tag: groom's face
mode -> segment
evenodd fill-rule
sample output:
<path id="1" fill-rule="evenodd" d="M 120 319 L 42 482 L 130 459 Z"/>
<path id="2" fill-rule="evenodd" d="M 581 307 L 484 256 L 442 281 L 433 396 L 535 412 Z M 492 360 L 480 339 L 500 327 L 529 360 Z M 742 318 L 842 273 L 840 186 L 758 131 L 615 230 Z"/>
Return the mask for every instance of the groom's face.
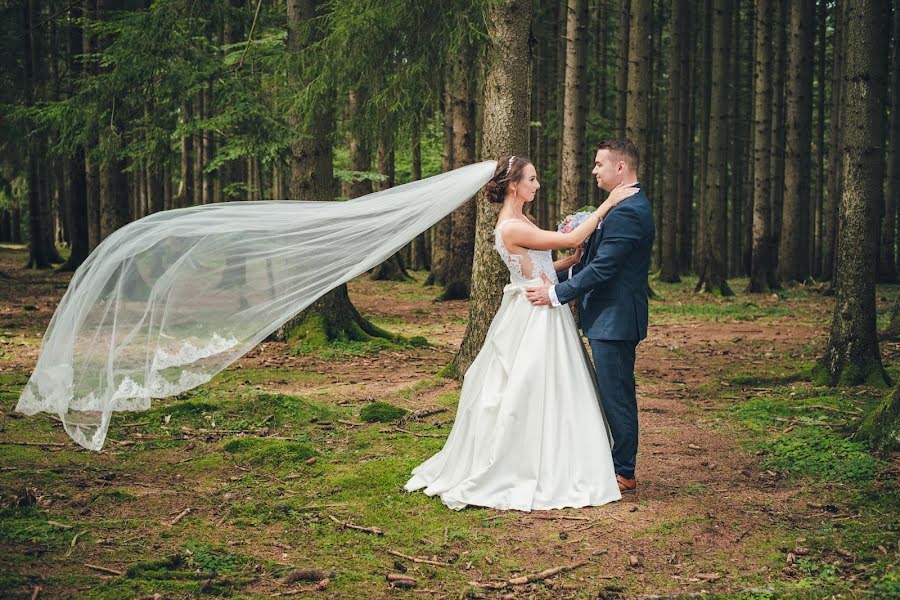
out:
<path id="1" fill-rule="evenodd" d="M 609 150 L 604 148 L 598 150 L 595 159 L 595 164 L 592 173 L 596 180 L 599 188 L 608 192 L 622 182 L 623 176 L 622 177 L 623 164 L 621 160 L 616 160 L 611 154 Z"/>

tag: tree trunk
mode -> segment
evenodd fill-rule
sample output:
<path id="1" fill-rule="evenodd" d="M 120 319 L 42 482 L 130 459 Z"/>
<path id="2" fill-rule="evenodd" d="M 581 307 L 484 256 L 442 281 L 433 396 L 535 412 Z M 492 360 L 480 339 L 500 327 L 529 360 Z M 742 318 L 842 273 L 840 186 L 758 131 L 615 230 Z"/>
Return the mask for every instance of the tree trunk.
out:
<path id="1" fill-rule="evenodd" d="M 662 246 L 659 280 L 666 282 L 680 282 L 677 240 L 677 206 L 683 201 L 679 198 L 681 178 L 683 142 L 681 138 L 683 130 L 682 116 L 683 94 L 688 93 L 688 88 L 683 85 L 686 44 L 686 31 L 688 0 L 671 0 L 671 26 L 669 76 L 670 83 L 667 102 L 668 117 L 666 143 L 666 181 L 663 198 L 662 220 L 659 227 L 662 233 L 661 248 Z"/>
<path id="2" fill-rule="evenodd" d="M 195 183 L 194 172 L 195 171 L 193 157 L 194 140 L 193 135 L 187 133 L 182 136 L 181 141 L 181 181 L 179 191 L 178 207 L 184 207 L 191 206 L 194 201 L 194 187 Z M 182 106 L 182 124 L 187 126 L 193 118 L 193 106 L 191 100 L 186 100 Z"/>
<path id="3" fill-rule="evenodd" d="M 476 48 L 467 46 L 458 50 L 451 60 L 450 90 L 453 140 L 453 169 L 475 162 L 475 110 L 474 101 L 476 76 L 473 67 Z M 446 266 L 444 291 L 438 299 L 445 300 L 469 299 L 472 276 L 472 267 L 475 238 L 476 214 L 475 198 L 472 198 L 451 213 L 451 224 L 450 251 Z"/>
<path id="4" fill-rule="evenodd" d="M 830 338 L 817 378 L 820 382 L 834 385 L 887 384 L 888 380 L 881 362 L 876 329 L 875 285 L 878 223 L 875 209 L 883 195 L 884 123 L 884 107 L 886 98 L 887 56 L 884 50 L 889 40 L 890 6 L 879 0 L 851 0 L 847 16 L 847 40 L 846 71 L 847 99 L 843 108 L 845 152 L 844 169 L 844 189 L 841 197 L 836 282 L 836 299 Z"/>
<path id="5" fill-rule="evenodd" d="M 430 257 L 428 245 L 429 230 L 416 237 L 413 243 L 411 266 L 412 270 L 424 270 L 430 268 Z M 411 175 L 413 181 L 419 181 L 422 177 L 421 133 L 419 118 L 415 118 L 412 124 L 412 140 Z"/>
<path id="6" fill-rule="evenodd" d="M 826 58 L 825 54 L 826 40 L 826 28 L 828 7 L 825 1 L 816 0 L 817 20 L 817 63 L 816 68 L 817 92 L 817 114 L 815 139 L 816 153 L 816 177 L 812 200 L 814 207 L 813 227 L 814 231 L 810 260 L 810 272 L 816 278 L 820 277 L 823 250 L 824 228 L 824 190 L 825 156 L 824 138 L 825 124 L 825 101 L 826 93 L 825 74 Z"/>
<path id="7" fill-rule="evenodd" d="M 626 122 L 626 137 L 636 144 L 641 154 L 642 162 L 638 178 L 645 182 L 645 189 L 652 185 L 652 167 L 649 163 L 650 151 L 649 143 L 650 113 L 649 97 L 651 80 L 651 64 L 650 23 L 652 14 L 651 7 L 651 0 L 632 0 L 628 53 L 629 66 L 627 92 L 628 96 Z"/>
<path id="8" fill-rule="evenodd" d="M 120 158 L 108 158 L 100 165 L 99 178 L 100 232 L 102 240 L 130 221 L 130 209 L 128 185 L 125 173 L 127 165 L 125 160 Z M 114 152 L 122 147 L 121 133 L 117 131 L 114 126 L 108 126 L 104 133 L 110 141 L 106 142 L 110 148 L 115 148 Z"/>
<path id="9" fill-rule="evenodd" d="M 90 251 L 88 228 L 88 214 L 84 147 L 78 147 L 72 157 L 68 159 L 70 187 L 68 210 L 70 249 L 70 256 L 60 270 L 73 271 L 84 262 Z M 71 23 L 68 32 L 69 67 L 74 81 L 79 80 L 83 76 L 82 61 L 75 56 L 83 52 L 83 29 Z M 82 16 L 82 7 L 75 3 L 71 10 L 73 23 Z"/>
<path id="10" fill-rule="evenodd" d="M 597 87 L 595 99 L 597 103 L 597 109 L 600 115 L 605 118 L 609 118 L 607 92 L 608 46 L 609 32 L 608 21 L 610 17 L 610 0 L 598 0 L 598 6 L 595 24 L 595 34 L 596 38 L 595 45 L 596 54 L 595 61 L 599 71 L 596 75 Z"/>
<path id="11" fill-rule="evenodd" d="M 795 0 L 791 5 L 790 12 L 789 79 L 787 87 L 785 186 L 782 209 L 782 234 L 779 239 L 778 277 L 783 281 L 803 281 L 808 277 L 810 224 L 810 173 L 812 93 L 813 32 L 815 20 L 813 0 Z"/>
<path id="12" fill-rule="evenodd" d="M 348 197 L 354 198 L 366 195 L 372 192 L 372 183 L 367 174 L 364 179 L 358 173 L 371 173 L 371 150 L 364 135 L 354 130 L 350 134 L 350 154 L 351 170 L 355 172 L 353 179 L 348 188 Z M 366 95 L 363 89 L 355 89 L 350 91 L 348 99 L 348 115 L 352 123 L 359 113 L 366 99 Z"/>
<path id="13" fill-rule="evenodd" d="M 484 87 L 484 139 L 481 157 L 494 158 L 505 154 L 528 155 L 528 120 L 530 113 L 530 98 L 523 98 L 518 91 L 531 89 L 531 51 L 529 40 L 533 3 L 529 0 L 499 0 L 490 4 L 487 10 L 487 28 L 490 47 L 487 54 L 488 62 Z M 460 350 L 446 370 L 447 375 L 461 379 L 481 348 L 492 320 L 499 306 L 504 285 L 508 282 L 508 271 L 493 248 L 493 230 L 496 223 L 499 206 L 486 200 L 484 193 L 480 192 L 477 199 L 476 241 L 472 280 L 479 283 L 472 290 L 469 306 L 469 319 Z"/>
<path id="14" fill-rule="evenodd" d="M 831 105 L 829 144 L 829 171 L 827 197 L 827 210 L 825 226 L 825 239 L 823 243 L 823 253 L 822 276 L 823 280 L 832 280 L 834 275 L 838 229 L 838 219 L 841 191 L 841 174 L 843 170 L 844 151 L 842 147 L 842 111 L 845 92 L 844 80 L 846 36 L 846 8 L 848 0 L 835 0 L 835 28 L 833 36 L 833 61 L 831 85 Z"/>
<path id="15" fill-rule="evenodd" d="M 40 149 L 35 136 L 30 136 L 30 140 L 26 143 L 29 217 L 29 257 L 28 268 L 47 269 L 51 267 L 50 260 L 43 242 L 44 228 L 49 227 L 49 223 L 42 222 L 43 215 L 38 157 Z M 26 0 L 22 6 L 24 13 L 24 22 L 27 29 L 25 36 L 26 43 L 24 47 L 24 69 L 23 92 L 26 106 L 32 107 L 36 99 L 36 66 L 38 27 L 37 19 L 39 11 L 38 0 Z"/>
<path id="16" fill-rule="evenodd" d="M 678 152 L 680 157 L 677 202 L 677 227 L 676 238 L 677 258 L 680 272 L 687 272 L 690 268 L 692 255 L 693 193 L 694 170 L 693 166 L 694 148 L 694 94 L 690 92 L 696 79 L 691 59 L 693 42 L 690 33 L 692 29 L 690 25 L 695 17 L 696 10 L 688 2 L 682 42 L 681 71 L 684 82 L 684 90 L 681 94 L 680 121 L 682 128 L 679 136 L 681 144 Z"/>
<path id="17" fill-rule="evenodd" d="M 192 147 L 193 151 L 193 167 L 192 171 L 193 181 L 192 185 L 193 195 L 191 202 L 194 206 L 203 204 L 203 199 L 204 177 L 203 171 L 205 160 L 203 153 L 203 132 L 198 130 L 193 133 Z M 192 111 L 195 120 L 202 120 L 205 116 L 203 112 L 202 89 L 196 92 L 192 100 L 193 104 Z"/>
<path id="18" fill-rule="evenodd" d="M 381 191 L 393 187 L 395 178 L 395 168 L 394 151 L 392 145 L 392 141 L 389 136 L 382 136 L 377 148 L 377 168 L 379 173 L 387 178 L 376 184 L 376 191 Z M 402 281 L 408 280 L 410 277 L 406 271 L 401 252 L 397 252 L 374 269 L 371 278 L 375 280 Z"/>
<path id="19" fill-rule="evenodd" d="M 586 177 L 589 170 L 585 168 L 585 126 L 587 109 L 586 104 L 586 59 L 588 15 L 587 0 L 568 0 L 567 9 L 565 77 L 560 176 L 560 213 L 565 214 L 572 213 L 577 207 L 586 203 L 584 194 Z"/>
<path id="20" fill-rule="evenodd" d="M 771 60 L 771 18 L 772 8 L 770 0 L 755 0 L 755 36 L 754 137 L 754 185 L 751 270 L 748 291 L 756 293 L 779 287 L 775 271 L 771 213 L 772 209 L 771 148 L 772 65 Z"/>
<path id="21" fill-rule="evenodd" d="M 305 124 L 295 119 L 293 130 L 309 134 L 299 138 L 291 144 L 289 160 L 290 172 L 289 192 L 290 199 L 329 201 L 335 199 L 335 188 L 331 139 L 334 128 L 333 98 L 316 98 L 317 113 L 310 121 L 310 128 L 304 132 Z M 367 340 L 374 336 L 389 337 L 387 333 L 380 330 L 361 317 L 350 301 L 346 285 L 341 285 L 323 296 L 273 334 L 275 338 L 308 345 L 323 345 L 333 340 Z M 297 90 L 304 85 L 299 56 L 303 48 L 314 42 L 321 33 L 314 27 L 303 27 L 317 15 L 320 0 L 287 0 L 288 39 L 287 46 L 291 64 L 289 68 L 289 84 Z"/>
<path id="22" fill-rule="evenodd" d="M 703 241 L 705 224 L 703 203 L 708 171 L 710 118 L 710 104 L 712 84 L 712 17 L 713 7 L 712 0 L 705 0 L 704 5 L 705 10 L 698 12 L 697 20 L 702 32 L 697 38 L 702 45 L 699 55 L 703 57 L 700 63 L 699 84 L 698 120 L 700 124 L 697 173 L 698 190 L 695 214 L 699 215 L 696 221 L 693 233 L 693 263 L 698 269 L 702 264 Z"/>
<path id="23" fill-rule="evenodd" d="M 447 280 L 447 274 L 450 251 L 452 228 L 451 216 L 449 215 L 437 223 L 433 229 L 433 234 L 431 258 L 431 271 L 426 283 L 430 285 L 444 285 Z M 444 105 L 443 116 L 443 141 L 442 170 L 446 172 L 452 169 L 453 161 L 453 135 L 452 116 L 451 77 L 449 68 L 444 79 L 445 87 L 443 98 Z"/>
<path id="24" fill-rule="evenodd" d="M 616 108 L 616 117 L 614 127 L 617 137 L 623 138 L 626 133 L 626 128 L 628 97 L 630 32 L 631 26 L 631 8 L 632 0 L 620 0 L 620 14 L 618 44 L 616 82 L 617 95 Z"/>
<path id="25" fill-rule="evenodd" d="M 703 246 L 700 277 L 695 290 L 730 296 L 734 295 L 727 282 L 726 247 L 727 203 L 727 165 L 725 161 L 727 149 L 727 68 L 729 48 L 729 33 L 731 0 L 713 0 L 713 38 L 712 87 L 710 102 L 710 130 L 708 146 L 707 172 L 703 200 Z"/>
<path id="26" fill-rule="evenodd" d="M 893 282 L 897 280 L 897 265 L 895 257 L 896 231 L 900 201 L 900 5 L 895 1 L 893 35 L 893 48 L 891 68 L 891 110 L 890 133 L 890 156 L 888 185 L 884 205 L 884 214 L 881 226 L 881 238 L 878 265 L 878 280 L 884 282 Z"/>
<path id="27" fill-rule="evenodd" d="M 785 124 L 785 104 L 784 99 L 786 71 L 786 43 L 787 39 L 785 30 L 788 2 L 778 2 L 773 8 L 772 22 L 773 44 L 773 106 L 771 158 L 773 164 L 771 173 L 772 181 L 771 193 L 773 198 L 773 208 L 771 212 L 774 260 L 776 267 L 779 262 L 778 250 L 781 234 L 784 191 L 784 174 L 786 133 Z"/>

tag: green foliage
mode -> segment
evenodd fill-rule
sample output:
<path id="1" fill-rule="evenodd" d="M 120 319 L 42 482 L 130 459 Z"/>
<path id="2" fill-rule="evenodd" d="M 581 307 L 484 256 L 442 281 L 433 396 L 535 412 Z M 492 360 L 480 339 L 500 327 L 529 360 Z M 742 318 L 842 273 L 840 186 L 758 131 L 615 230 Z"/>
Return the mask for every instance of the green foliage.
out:
<path id="1" fill-rule="evenodd" d="M 375 402 L 365 406 L 360 412 L 360 419 L 366 422 L 391 422 L 396 421 L 409 412 L 405 409 L 382 402 Z"/>

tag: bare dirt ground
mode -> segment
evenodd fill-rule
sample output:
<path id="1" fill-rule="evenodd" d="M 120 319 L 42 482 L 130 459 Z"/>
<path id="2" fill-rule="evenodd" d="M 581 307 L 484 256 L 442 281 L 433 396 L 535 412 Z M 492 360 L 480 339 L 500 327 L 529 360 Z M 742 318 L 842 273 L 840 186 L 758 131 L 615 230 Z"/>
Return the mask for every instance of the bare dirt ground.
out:
<path id="1" fill-rule="evenodd" d="M 52 502 L 38 501 L 44 520 L 67 519 L 75 526 L 98 519 L 135 520 L 134 533 L 96 534 L 90 543 L 41 544 L 7 530 L 0 561 L 14 576 L 0 596 L 27 597 L 39 586 L 41 597 L 152 597 L 147 586 L 116 587 L 116 576 L 85 565 L 97 563 L 123 572 L 133 562 L 190 539 L 203 538 L 231 547 L 245 556 L 282 565 L 306 566 L 332 556 L 337 578 L 319 589 L 312 582 L 287 585 L 277 576 L 258 576 L 228 588 L 162 590 L 161 597 L 297 595 L 311 597 L 637 597 L 703 594 L 755 598 L 832 595 L 864 588 L 868 566 L 838 552 L 844 541 L 807 548 L 824 521 L 854 518 L 853 502 L 841 501 L 843 484 L 812 482 L 764 466 L 754 437 L 728 416 L 731 405 L 772 394 L 815 396 L 808 383 L 784 378 L 817 358 L 826 339 L 832 299 L 809 293 L 777 297 L 698 300 L 713 308 L 694 312 L 688 286 L 661 286 L 662 299 L 652 303 L 650 336 L 638 347 L 637 366 L 641 435 L 638 465 L 638 493 L 610 506 L 531 514 L 475 510 L 446 516 L 449 528 L 466 532 L 456 539 L 436 524 L 424 541 L 415 541 L 418 529 L 393 539 L 419 555 L 453 562 L 451 570 L 400 560 L 418 586 L 406 592 L 387 584 L 384 573 L 399 568 L 394 559 L 375 552 L 377 542 L 338 541 L 317 532 L 332 526 L 324 512 L 302 526 L 311 528 L 288 544 L 273 546 L 272 539 L 287 539 L 295 526 L 275 519 L 242 530 L 229 515 L 231 466 L 187 484 L 175 464 L 191 461 L 196 452 L 222 455 L 221 438 L 207 435 L 149 454 L 143 468 L 123 431 L 121 451 L 94 455 L 69 447 L 40 449 L 3 444 L 31 440 L 67 444 L 67 437 L 43 417 L 16 418 L 12 413 L 18 388 L 36 360 L 39 340 L 68 281 L 68 274 L 24 272 L 21 249 L 0 251 L 0 375 L 7 377 L 0 409 L 0 453 L 6 448 L 0 480 L 0 503 L 11 508 L 29 487 Z M 360 312 L 385 328 L 406 335 L 424 335 L 432 345 L 425 348 L 401 348 L 357 355 L 292 354 L 286 343 L 264 343 L 219 377 L 245 371 L 272 375 L 241 385 L 274 394 L 293 394 L 350 412 L 379 399 L 409 410 L 445 405 L 460 385 L 434 375 L 453 355 L 465 330 L 466 302 L 432 302 L 438 290 L 415 283 L 382 283 L 360 279 L 350 283 L 351 296 Z M 428 418 L 416 438 L 370 425 L 336 436 L 309 434 L 331 452 L 348 451 L 375 437 L 380 441 L 344 465 L 338 454 L 332 464 L 343 473 L 386 454 L 395 442 L 414 449 L 447 432 L 455 405 L 449 411 Z M 91 481 L 109 470 L 131 499 L 98 507 L 81 475 L 45 480 L 45 470 L 77 470 L 89 464 Z M 491 590 L 472 582 L 493 582 L 587 561 L 583 566 L 544 581 Z M 322 505 L 315 486 L 288 487 L 283 471 L 252 471 L 271 485 L 275 479 L 280 500 L 294 492 L 310 505 Z M 196 528 L 167 540 L 168 524 L 189 503 Z M 415 498 L 423 522 L 444 518 L 437 499 Z M 878 544 L 896 574 L 896 525 Z M 797 568 L 797 556 L 814 556 L 816 564 L 831 565 L 842 584 L 824 578 L 827 569 Z M 347 516 L 378 526 L 381 512 L 356 505 Z M 779 435 L 793 426 L 777 419 L 755 435 Z M 884 343 L 885 363 L 898 364 L 900 344 Z M 38 437 L 22 434 L 30 418 L 40 428 Z M 285 421 L 278 432 L 283 438 L 300 429 Z M 896 456 L 879 468 L 896 476 Z M 45 461 L 45 453 L 66 454 L 66 460 Z M 310 373 L 310 378 L 281 377 L 280 373 Z M 106 539 L 115 541 L 120 549 L 103 548 Z M 431 451 L 417 450 L 412 465 Z M 341 558 L 341 544 L 349 546 L 348 558 Z M 402 482 L 405 471 L 391 477 Z M 896 513 L 884 515 L 896 524 Z"/>

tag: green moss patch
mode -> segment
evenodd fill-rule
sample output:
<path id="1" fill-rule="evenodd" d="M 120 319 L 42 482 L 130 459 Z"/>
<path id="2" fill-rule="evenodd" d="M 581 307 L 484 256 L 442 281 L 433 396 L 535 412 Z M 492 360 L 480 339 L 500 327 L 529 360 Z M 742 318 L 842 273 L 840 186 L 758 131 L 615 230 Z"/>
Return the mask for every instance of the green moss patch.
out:
<path id="1" fill-rule="evenodd" d="M 397 421 L 409 412 L 405 409 L 382 402 L 374 402 L 364 407 L 360 412 L 360 419 L 370 423 L 375 422 L 390 422 Z"/>

